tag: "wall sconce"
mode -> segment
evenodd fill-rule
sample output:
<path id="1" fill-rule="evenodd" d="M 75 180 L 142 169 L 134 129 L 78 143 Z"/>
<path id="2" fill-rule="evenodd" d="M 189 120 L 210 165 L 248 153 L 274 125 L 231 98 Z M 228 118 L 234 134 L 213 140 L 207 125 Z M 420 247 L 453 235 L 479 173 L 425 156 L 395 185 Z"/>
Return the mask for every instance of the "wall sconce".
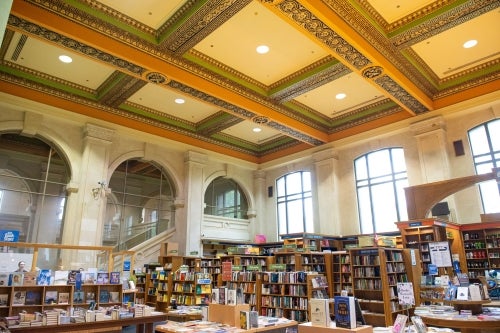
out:
<path id="1" fill-rule="evenodd" d="M 105 181 L 102 181 L 98 182 L 98 184 L 100 186 L 92 189 L 92 194 L 94 199 L 97 200 L 101 197 L 107 196 L 106 195 L 109 190 L 110 189 L 106 188 L 106 183 Z"/>

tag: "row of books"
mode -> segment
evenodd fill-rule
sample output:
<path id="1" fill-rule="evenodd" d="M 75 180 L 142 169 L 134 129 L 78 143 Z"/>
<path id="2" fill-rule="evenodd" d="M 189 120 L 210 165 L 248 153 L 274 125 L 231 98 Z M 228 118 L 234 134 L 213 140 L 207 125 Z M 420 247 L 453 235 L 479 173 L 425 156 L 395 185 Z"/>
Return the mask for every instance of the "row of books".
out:
<path id="1" fill-rule="evenodd" d="M 21 305 L 42 305 L 42 292 L 35 290 L 19 290 L 14 292 L 12 300 L 12 306 Z M 43 296 L 43 304 L 69 304 L 70 300 L 70 292 L 61 292 L 54 290 L 46 290 Z M 73 304 L 91 303 L 96 301 L 96 297 L 95 292 L 91 292 L 75 291 L 73 294 Z M 120 303 L 120 293 L 116 291 L 101 290 L 99 294 L 99 303 Z M 0 294 L 0 306 L 9 306 L 9 294 Z"/>
<path id="2" fill-rule="evenodd" d="M 120 272 L 105 272 L 91 271 L 69 270 L 57 270 L 53 272 L 49 269 L 43 269 L 39 271 L 21 272 L 15 272 L 11 273 L 7 272 L 0 272 L 0 286 L 22 286 L 45 285 L 68 285 L 91 284 L 122 284 Z"/>

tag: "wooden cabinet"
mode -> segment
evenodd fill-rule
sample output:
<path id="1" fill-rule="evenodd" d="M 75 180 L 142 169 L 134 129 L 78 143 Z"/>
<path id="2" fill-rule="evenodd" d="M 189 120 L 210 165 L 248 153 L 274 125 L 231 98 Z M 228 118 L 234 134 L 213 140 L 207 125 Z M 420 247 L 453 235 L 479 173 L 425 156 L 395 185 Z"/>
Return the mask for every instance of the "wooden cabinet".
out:
<path id="1" fill-rule="evenodd" d="M 353 292 L 355 297 L 357 297 L 363 310 L 366 311 L 364 314 L 366 320 L 369 325 L 378 326 L 390 326 L 394 321 L 397 314 L 406 310 L 398 303 L 397 292 L 397 282 L 412 282 L 414 288 L 416 278 L 420 279 L 421 272 L 418 265 L 411 267 L 411 255 L 408 249 L 384 248 L 360 248 L 350 250 L 351 262 L 351 267 L 353 279 Z"/>
<path id="2" fill-rule="evenodd" d="M 146 294 L 146 274 L 144 273 L 137 273 L 136 275 L 135 273 L 136 279 L 136 289 L 135 300 L 136 304 L 145 304 Z"/>

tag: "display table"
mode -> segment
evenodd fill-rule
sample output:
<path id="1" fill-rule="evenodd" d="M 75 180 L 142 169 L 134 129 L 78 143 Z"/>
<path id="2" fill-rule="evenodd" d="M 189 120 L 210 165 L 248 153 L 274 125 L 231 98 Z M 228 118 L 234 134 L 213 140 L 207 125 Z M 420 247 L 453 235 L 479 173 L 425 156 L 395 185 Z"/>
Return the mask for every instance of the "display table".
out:
<path id="1" fill-rule="evenodd" d="M 11 333 L 40 333 L 44 332 L 51 333 L 95 333 L 99 332 L 120 333 L 123 326 L 128 326 L 132 325 L 136 326 L 136 333 L 149 333 L 153 332 L 154 324 L 155 323 L 166 321 L 167 317 L 165 313 L 155 313 L 154 315 L 148 316 L 129 318 L 114 320 L 108 320 L 92 322 L 76 323 L 57 325 L 52 325 L 28 327 L 10 328 L 9 329 Z"/>
<path id="2" fill-rule="evenodd" d="M 462 310 L 469 310 L 471 311 L 473 315 L 477 315 L 483 313 L 483 304 L 487 304 L 491 302 L 490 300 L 470 301 L 472 300 L 452 300 L 447 302 L 449 303 L 449 304 L 454 306 L 455 310 L 459 311 Z"/>
<path id="3" fill-rule="evenodd" d="M 428 326 L 432 326 L 448 328 L 459 329 L 461 333 L 463 333 L 500 332 L 500 320 L 481 320 L 476 316 L 472 316 L 461 318 L 457 316 L 426 315 L 425 315 L 421 314 L 420 316 L 424 322 Z"/>
<path id="4" fill-rule="evenodd" d="M 314 325 L 310 322 L 304 323 L 298 325 L 298 333 L 373 333 L 373 327 L 368 325 L 364 325 L 353 329 L 340 328 L 336 327 L 335 323 L 332 321 L 329 327 L 318 326 Z"/>
<path id="5" fill-rule="evenodd" d="M 178 322 L 183 322 L 197 320 L 201 320 L 202 318 L 202 314 L 200 313 L 187 313 L 172 311 L 166 312 L 167 320 L 170 320 Z"/>
<path id="6" fill-rule="evenodd" d="M 203 332 L 207 332 L 207 330 L 211 330 L 211 324 L 213 324 L 213 329 L 217 329 L 218 331 L 225 330 L 229 332 L 262 333 L 262 332 L 271 333 L 287 333 L 291 327 L 297 329 L 298 324 L 296 321 L 286 320 L 287 321 L 282 321 L 270 326 L 254 328 L 246 330 L 243 330 L 239 328 L 228 326 L 220 326 L 223 325 L 213 322 L 186 322 L 182 323 L 178 322 L 177 323 L 169 322 L 163 325 L 157 325 L 155 328 L 155 333 L 173 333 L 189 330 L 190 333 Z"/>

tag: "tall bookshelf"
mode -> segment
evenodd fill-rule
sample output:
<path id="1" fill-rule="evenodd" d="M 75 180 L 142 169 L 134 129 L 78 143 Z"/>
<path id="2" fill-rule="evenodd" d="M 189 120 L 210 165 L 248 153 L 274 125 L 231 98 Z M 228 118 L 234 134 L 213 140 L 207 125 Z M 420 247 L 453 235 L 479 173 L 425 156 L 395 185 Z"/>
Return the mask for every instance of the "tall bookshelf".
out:
<path id="1" fill-rule="evenodd" d="M 257 301 L 259 299 L 261 291 L 258 284 L 257 279 L 259 273 L 260 272 L 256 270 L 252 271 L 233 271 L 231 275 L 231 280 L 226 282 L 226 287 L 229 289 L 236 289 L 241 288 L 242 292 L 243 292 L 244 302 L 249 305 L 251 310 L 256 311 L 258 310 L 258 306 Z"/>
<path id="2" fill-rule="evenodd" d="M 397 314 L 407 310 L 398 303 L 397 282 L 411 282 L 415 298 L 415 302 L 418 302 L 418 296 L 415 291 L 415 282 L 420 283 L 421 270 L 416 261 L 412 261 L 412 257 L 418 256 L 417 250 L 389 248 L 359 248 L 350 250 L 353 281 L 353 288 L 354 296 L 357 297 L 364 312 L 365 319 L 369 325 L 378 326 L 390 326 L 394 321 Z"/>
<path id="3" fill-rule="evenodd" d="M 352 278 L 351 270 L 350 255 L 349 251 L 337 251 L 332 253 L 331 257 L 332 261 L 331 286 L 331 295 L 336 296 L 340 295 L 342 290 L 346 290 L 348 293 L 348 295 L 353 295 Z"/>
<path id="4" fill-rule="evenodd" d="M 261 272 L 260 277 L 261 285 L 260 314 L 265 316 L 280 317 L 285 317 L 300 322 L 304 322 L 308 321 L 308 306 L 307 283 L 307 272 Z"/>

